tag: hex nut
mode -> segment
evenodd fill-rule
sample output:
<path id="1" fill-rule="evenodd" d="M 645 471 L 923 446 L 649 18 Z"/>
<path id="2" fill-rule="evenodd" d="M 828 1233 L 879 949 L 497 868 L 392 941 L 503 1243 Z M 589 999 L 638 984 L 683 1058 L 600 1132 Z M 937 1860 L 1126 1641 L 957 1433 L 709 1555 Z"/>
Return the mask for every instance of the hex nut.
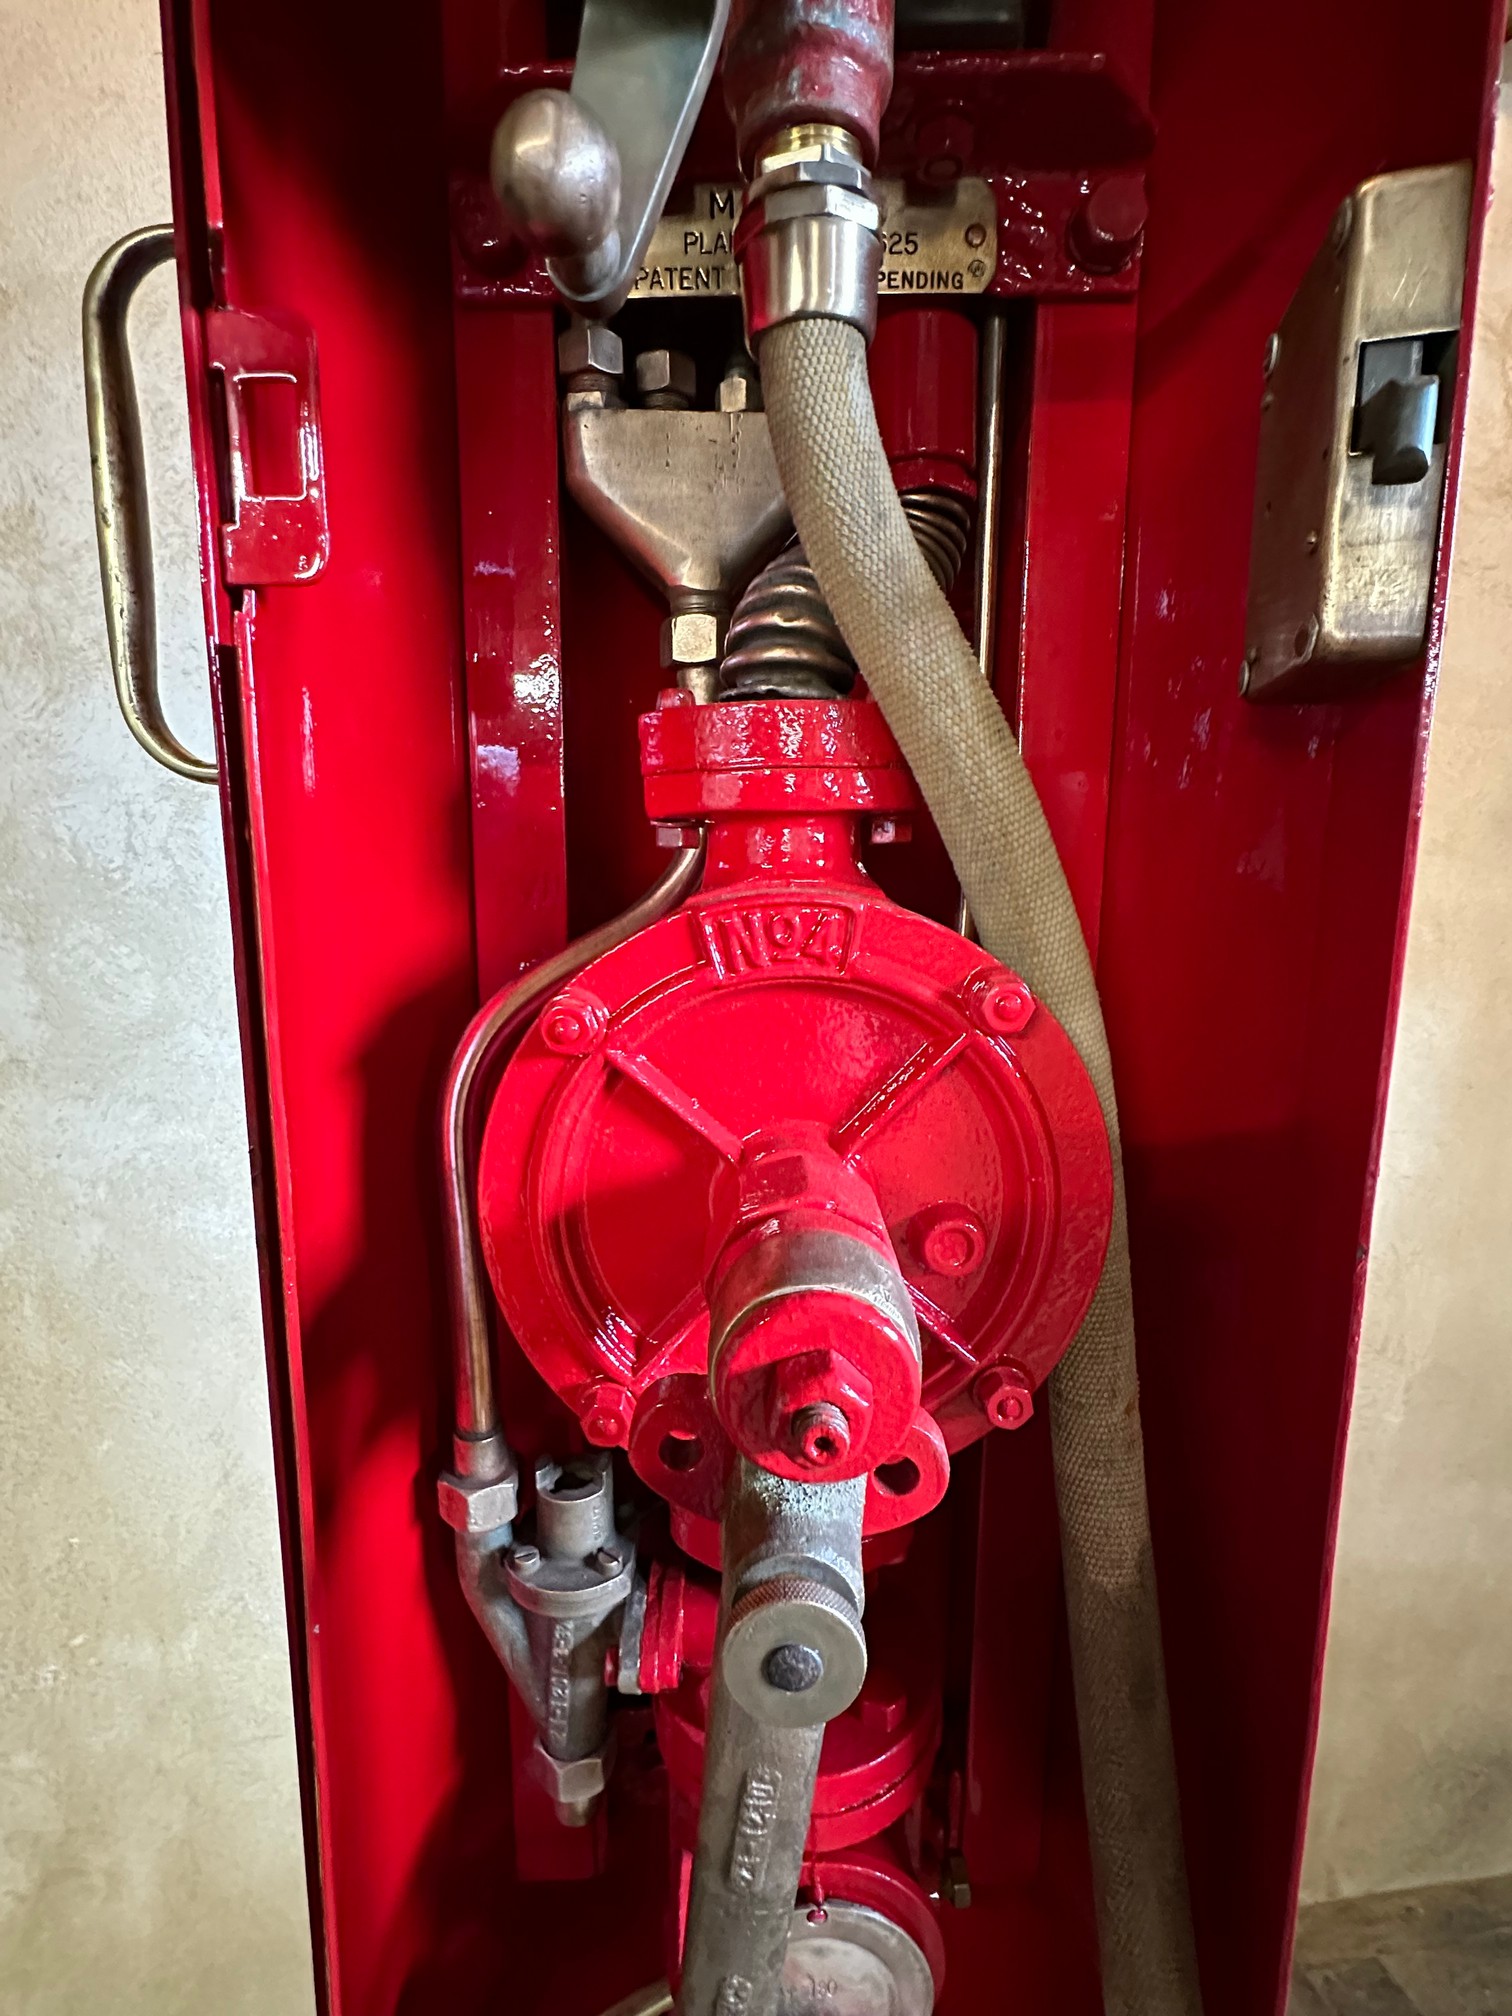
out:
<path id="1" fill-rule="evenodd" d="M 732 371 L 723 378 L 718 388 L 717 410 L 728 413 L 762 411 L 759 381 L 745 371 Z"/>
<path id="2" fill-rule="evenodd" d="M 692 360 L 684 354 L 667 349 L 652 349 L 639 352 L 635 366 L 637 387 L 643 399 L 659 398 L 686 406 L 691 405 L 696 395 L 696 371 Z"/>
<path id="3" fill-rule="evenodd" d="M 611 1757 L 610 1745 L 606 1743 L 597 1751 L 580 1759 L 562 1760 L 551 1757 L 537 1740 L 531 1752 L 530 1763 L 533 1774 L 558 1806 L 574 1806 L 601 1796 L 606 1788 Z"/>
<path id="4" fill-rule="evenodd" d="M 566 377 L 590 370 L 616 377 L 624 370 L 623 344 L 619 335 L 603 323 L 580 321 L 569 327 L 557 341 L 558 370 Z"/>
<path id="5" fill-rule="evenodd" d="M 680 665 L 698 665 L 717 662 L 722 654 L 728 618 L 712 612 L 689 612 L 673 615 L 663 622 L 661 634 L 661 664 L 665 669 Z"/>
<path id="6" fill-rule="evenodd" d="M 487 1534 L 513 1522 L 518 1512 L 518 1481 L 513 1477 L 491 1480 L 466 1478 L 444 1472 L 437 1480 L 438 1504 L 442 1519 L 457 1532 L 473 1535 Z"/>

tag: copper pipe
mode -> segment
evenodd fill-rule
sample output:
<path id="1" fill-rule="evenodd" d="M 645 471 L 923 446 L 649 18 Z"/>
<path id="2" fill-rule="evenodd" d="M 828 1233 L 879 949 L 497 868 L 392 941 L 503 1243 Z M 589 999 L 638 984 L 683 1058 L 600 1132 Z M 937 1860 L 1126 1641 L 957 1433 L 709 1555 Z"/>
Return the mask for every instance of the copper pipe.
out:
<path id="1" fill-rule="evenodd" d="M 705 856 L 702 838 L 681 852 L 650 890 L 633 906 L 504 987 L 478 1011 L 465 1032 L 449 1068 L 442 1101 L 442 1173 L 455 1387 L 455 1434 L 460 1440 L 473 1441 L 498 1433 L 500 1426 L 494 1382 L 488 1316 L 488 1295 L 476 1235 L 468 1145 L 472 1095 L 481 1071 L 546 998 L 583 968 L 675 909 L 698 884 Z"/>

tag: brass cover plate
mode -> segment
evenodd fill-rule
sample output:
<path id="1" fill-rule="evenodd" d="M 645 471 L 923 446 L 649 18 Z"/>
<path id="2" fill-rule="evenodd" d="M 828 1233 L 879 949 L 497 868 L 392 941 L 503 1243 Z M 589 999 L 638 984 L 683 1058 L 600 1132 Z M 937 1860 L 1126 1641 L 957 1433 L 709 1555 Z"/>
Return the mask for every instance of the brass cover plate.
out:
<path id="1" fill-rule="evenodd" d="M 1415 483 L 1376 483 L 1371 456 L 1351 448 L 1363 343 L 1441 334 L 1459 328 L 1472 184 L 1471 163 L 1383 175 L 1361 184 L 1336 213 L 1333 227 L 1271 341 L 1262 411 L 1242 691 L 1247 698 L 1292 701 L 1334 698 L 1372 683 L 1382 668 L 1410 663 L 1423 649 L 1436 556 L 1446 449 L 1436 444 L 1427 474 Z"/>
<path id="2" fill-rule="evenodd" d="M 986 181 L 964 177 L 934 198 L 909 200 L 903 182 L 878 181 L 873 187 L 882 212 L 883 263 L 879 289 L 883 297 L 983 293 L 992 278 L 997 256 L 997 218 L 993 193 Z M 631 287 L 629 299 L 739 298 L 740 284 L 731 241 L 740 210 L 741 190 L 734 184 L 695 184 L 690 211 L 664 215 L 652 236 L 645 261 Z"/>

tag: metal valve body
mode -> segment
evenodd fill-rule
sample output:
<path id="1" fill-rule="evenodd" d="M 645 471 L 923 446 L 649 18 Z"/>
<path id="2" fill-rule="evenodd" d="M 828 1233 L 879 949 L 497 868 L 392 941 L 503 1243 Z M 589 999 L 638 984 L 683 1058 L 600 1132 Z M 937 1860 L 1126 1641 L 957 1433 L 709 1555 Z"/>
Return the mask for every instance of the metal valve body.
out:
<path id="1" fill-rule="evenodd" d="M 479 1175 L 479 1228 L 489 1272 L 514 1338 L 599 1446 L 625 1445 L 637 1475 L 673 1505 L 677 1537 L 697 1558 L 717 1559 L 717 1522 L 735 1454 L 801 1482 L 867 1476 L 865 1532 L 876 1533 L 922 1516 L 944 1493 L 950 1454 L 994 1425 L 1015 1426 L 1074 1334 L 1097 1284 L 1112 1208 L 1109 1150 L 1095 1095 L 1068 1038 L 1021 981 L 956 933 L 893 904 L 859 864 L 862 827 L 892 829 L 915 808 L 914 788 L 876 706 L 868 701 L 766 701 L 703 706 L 674 691 L 641 724 L 647 810 L 663 825 L 708 824 L 708 862 L 700 895 L 588 968 L 546 1005 L 504 1072 L 484 1130 Z"/>

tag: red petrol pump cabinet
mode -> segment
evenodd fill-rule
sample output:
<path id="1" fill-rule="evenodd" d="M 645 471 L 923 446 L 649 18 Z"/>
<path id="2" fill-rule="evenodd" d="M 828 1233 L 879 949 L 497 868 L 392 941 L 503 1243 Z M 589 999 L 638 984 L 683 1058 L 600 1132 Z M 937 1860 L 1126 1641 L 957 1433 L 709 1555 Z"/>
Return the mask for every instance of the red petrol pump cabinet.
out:
<path id="1" fill-rule="evenodd" d="M 1428 24 L 1403 0 L 1283 1 L 1260 22 L 1201 0 L 1078 0 L 902 9 L 894 48 L 879 1 L 742 0 L 666 186 L 635 183 L 660 220 L 616 295 L 602 176 L 531 236 L 500 210 L 491 154 L 515 107 L 603 62 L 605 12 L 517 0 L 358 8 L 352 0 L 163 0 L 175 216 L 218 739 L 216 766 L 172 745 L 143 679 L 135 731 L 182 775 L 220 777 L 236 938 L 321 2016 L 447 2016 L 458 2007 L 646 2016 L 697 1974 L 686 2016 L 741 2016 L 745 1977 L 709 1976 L 720 1911 L 792 1869 L 778 1918 L 801 1962 L 785 2006 L 850 2016 L 1096 2016 L 1106 1997 L 1073 1660 L 1089 1607 L 1056 1475 L 1045 1383 L 1074 1347 L 1110 1246 L 1115 1172 L 1093 1083 L 1047 1002 L 972 938 L 938 831 L 791 535 L 736 271 L 789 222 L 878 216 L 870 395 L 909 525 L 970 638 L 1037 790 L 1094 965 L 1117 1083 L 1150 1515 L 1193 1924 L 1206 2016 L 1281 2016 L 1311 1760 L 1334 1513 L 1464 407 L 1443 366 L 1443 535 L 1423 656 L 1323 704 L 1252 706 L 1243 698 L 1254 470 L 1270 341 L 1349 193 L 1378 176 L 1469 163 L 1468 329 L 1502 21 L 1487 0 Z M 799 114 L 849 134 L 792 145 L 741 219 L 744 186 Z M 721 31 L 718 7 L 629 12 L 647 33 Z M 117 312 L 167 240 L 127 251 L 108 304 Z M 803 646 L 774 683 L 771 638 Z"/>

